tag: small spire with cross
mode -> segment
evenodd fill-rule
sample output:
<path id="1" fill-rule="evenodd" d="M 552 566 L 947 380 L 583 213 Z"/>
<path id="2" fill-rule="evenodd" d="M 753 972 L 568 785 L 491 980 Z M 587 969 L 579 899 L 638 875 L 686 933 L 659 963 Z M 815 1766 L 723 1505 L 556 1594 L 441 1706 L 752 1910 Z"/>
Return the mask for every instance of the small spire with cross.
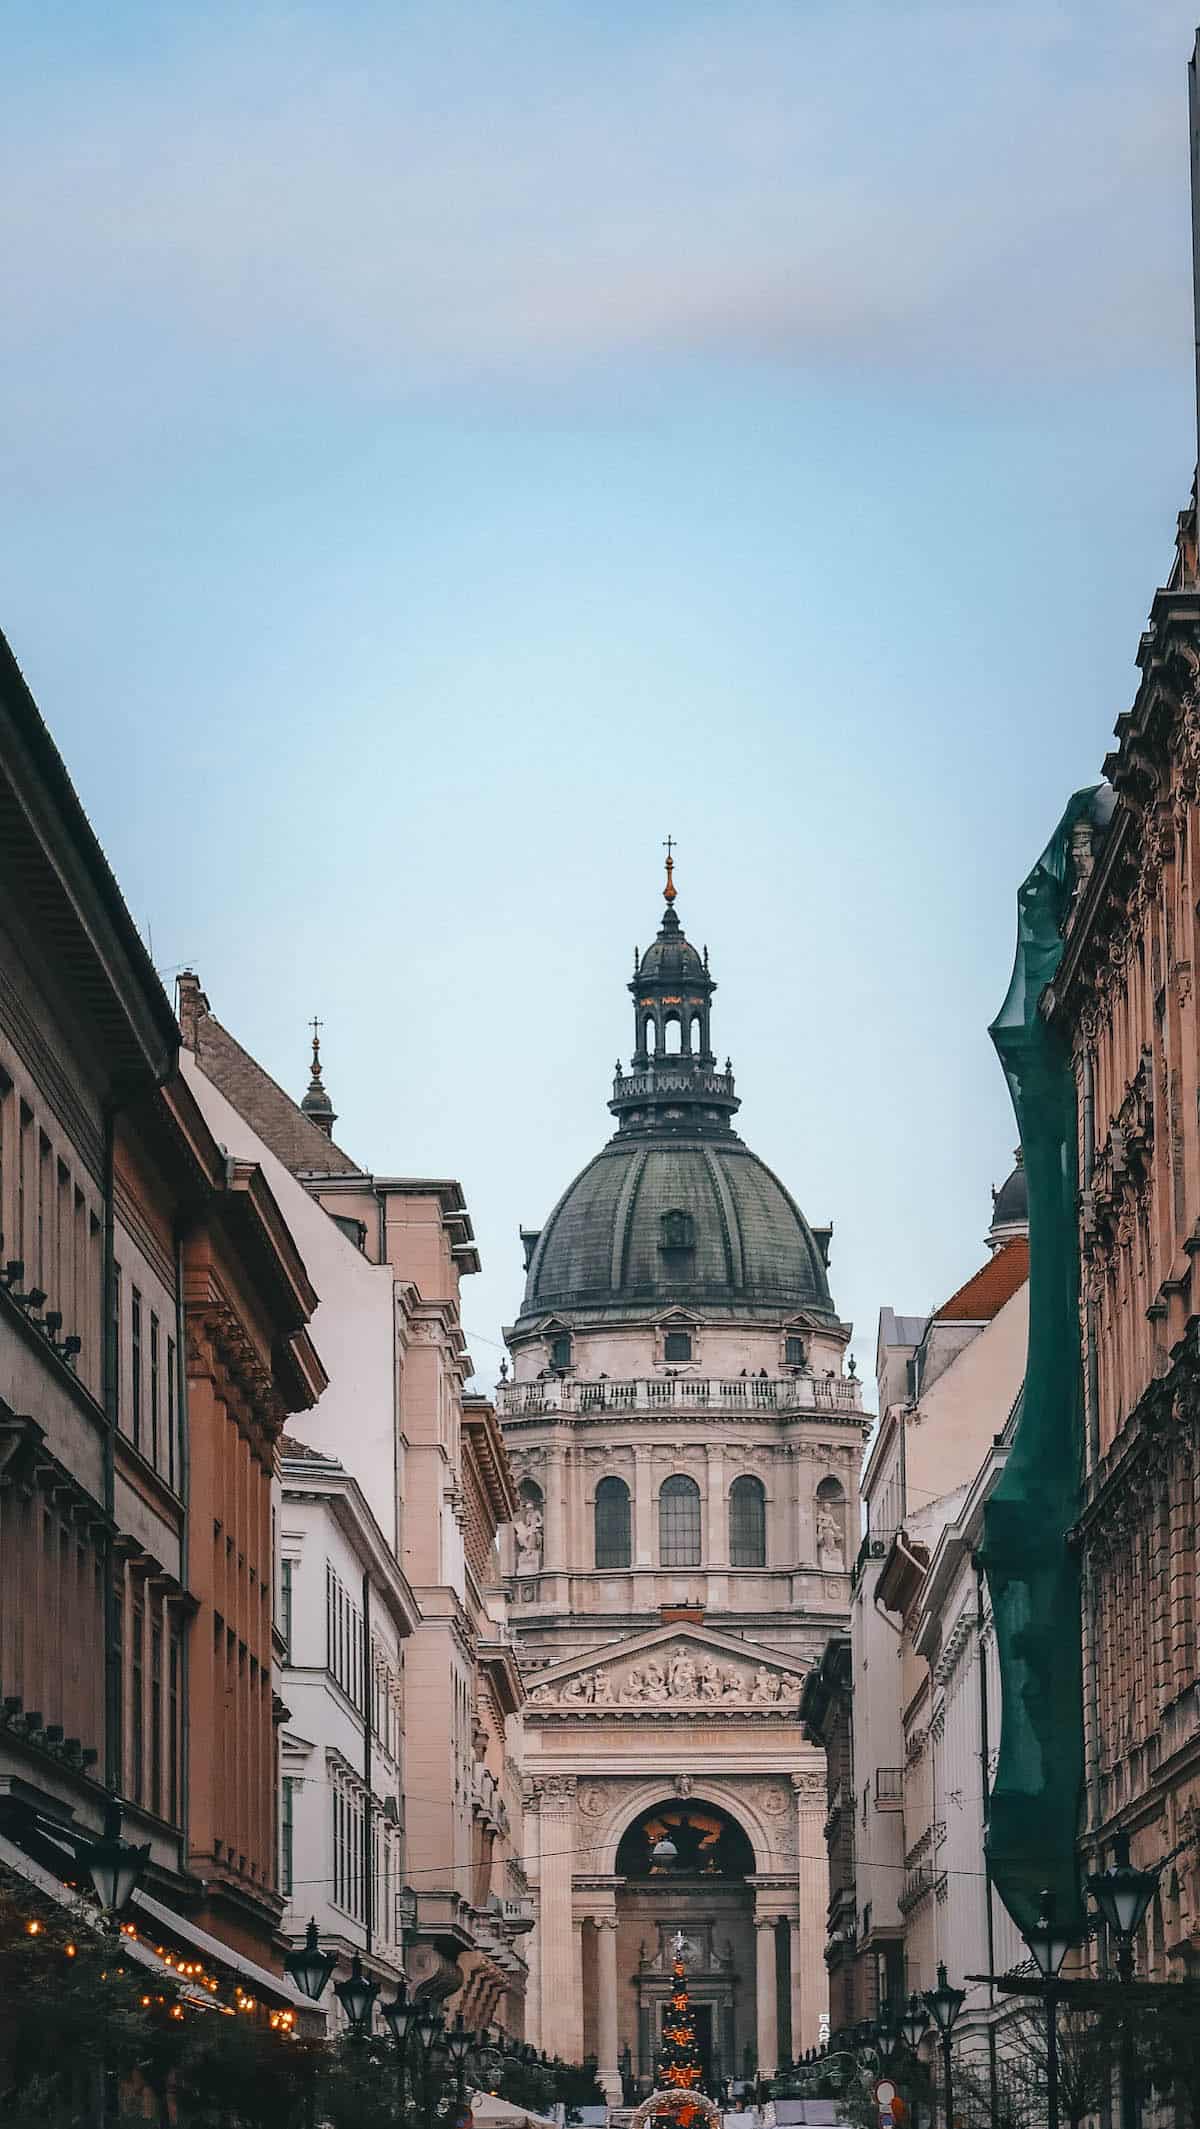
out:
<path id="1" fill-rule="evenodd" d="M 303 1113 L 330 1139 L 336 1117 L 329 1095 L 323 1084 L 320 1057 L 320 1032 L 324 1022 L 315 1015 L 309 1023 L 312 1033 L 311 1083 L 300 1105 Z"/>
<path id="2" fill-rule="evenodd" d="M 666 884 L 663 891 L 664 899 L 670 907 L 676 898 L 676 891 L 673 880 L 674 862 L 673 852 L 677 844 L 672 836 L 668 835 L 664 844 L 666 852 Z"/>

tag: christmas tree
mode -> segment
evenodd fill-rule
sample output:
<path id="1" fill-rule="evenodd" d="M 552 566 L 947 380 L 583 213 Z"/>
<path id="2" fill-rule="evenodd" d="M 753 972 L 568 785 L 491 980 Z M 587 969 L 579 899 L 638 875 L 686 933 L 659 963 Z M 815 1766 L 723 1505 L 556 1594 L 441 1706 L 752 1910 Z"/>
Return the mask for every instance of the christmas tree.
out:
<path id="1" fill-rule="evenodd" d="M 680 2104 L 672 2109 L 670 2119 L 676 2124 L 687 2125 L 700 2111 L 688 2104 L 687 2095 L 701 2088 L 701 2057 L 696 2042 L 694 2017 L 691 2012 L 681 1936 L 675 1938 L 672 1968 L 673 1984 L 663 2023 L 663 2049 L 659 2065 L 659 2088 L 680 2093 Z"/>

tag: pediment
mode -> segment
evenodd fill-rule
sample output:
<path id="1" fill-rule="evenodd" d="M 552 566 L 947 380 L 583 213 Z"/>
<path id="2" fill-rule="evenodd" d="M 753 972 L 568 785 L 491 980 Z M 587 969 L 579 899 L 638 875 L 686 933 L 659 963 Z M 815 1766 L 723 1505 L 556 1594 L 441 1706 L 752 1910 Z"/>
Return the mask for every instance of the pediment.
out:
<path id="1" fill-rule="evenodd" d="M 542 1720 L 583 1717 L 644 1720 L 786 1718 L 797 1722 L 801 1687 L 811 1663 L 803 1657 L 786 1656 L 693 1622 L 679 1622 L 633 1636 L 598 1653 L 592 1652 L 552 1665 L 530 1682 L 525 1715 Z"/>

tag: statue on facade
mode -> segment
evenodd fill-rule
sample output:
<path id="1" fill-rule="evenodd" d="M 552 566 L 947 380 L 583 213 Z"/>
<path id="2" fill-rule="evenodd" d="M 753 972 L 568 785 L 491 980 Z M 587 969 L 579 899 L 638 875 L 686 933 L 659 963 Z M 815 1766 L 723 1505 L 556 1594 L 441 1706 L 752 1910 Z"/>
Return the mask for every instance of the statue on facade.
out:
<path id="1" fill-rule="evenodd" d="M 640 1703 L 644 1698 L 645 1681 L 641 1667 L 634 1664 L 627 1673 L 620 1687 L 620 1700 L 625 1703 Z"/>
<path id="2" fill-rule="evenodd" d="M 838 1519 L 833 1509 L 827 1503 L 819 1503 L 817 1508 L 816 1531 L 819 1568 L 826 1570 L 844 1571 L 845 1561 L 843 1538 Z"/>
<path id="3" fill-rule="evenodd" d="M 756 1668 L 750 1698 L 757 1704 L 773 1704 L 779 1699 L 779 1680 L 764 1665 L 760 1664 Z"/>
<path id="4" fill-rule="evenodd" d="M 645 1701 L 660 1704 L 666 1701 L 669 1696 L 668 1684 L 661 1664 L 654 1658 L 649 1658 L 644 1665 L 642 1697 Z"/>
<path id="5" fill-rule="evenodd" d="M 536 1502 L 526 1498 L 514 1525 L 518 1548 L 518 1573 L 536 1572 L 540 1570 L 542 1553 L 543 1515 Z"/>
<path id="6" fill-rule="evenodd" d="M 593 1674 L 593 1703 L 599 1705 L 611 1705 L 614 1699 L 611 1674 L 604 1669 Z"/>
<path id="7" fill-rule="evenodd" d="M 669 1688 L 672 1699 L 693 1700 L 696 1696 L 696 1666 L 688 1650 L 679 1650 L 671 1659 L 669 1671 Z"/>
<path id="8" fill-rule="evenodd" d="M 700 1663 L 698 1676 L 699 1680 L 699 1695 L 702 1700 L 713 1702 L 719 1701 L 722 1696 L 722 1678 L 720 1668 L 711 1656 L 706 1656 Z"/>
<path id="9" fill-rule="evenodd" d="M 562 1706 L 591 1704 L 593 1694 L 593 1680 L 589 1674 L 579 1674 L 566 1680 L 560 1688 L 559 1704 Z"/>

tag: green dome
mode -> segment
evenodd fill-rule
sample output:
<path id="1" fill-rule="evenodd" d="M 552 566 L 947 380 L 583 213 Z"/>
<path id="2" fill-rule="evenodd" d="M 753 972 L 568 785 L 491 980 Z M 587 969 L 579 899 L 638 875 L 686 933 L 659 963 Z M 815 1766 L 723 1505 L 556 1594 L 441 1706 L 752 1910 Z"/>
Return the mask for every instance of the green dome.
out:
<path id="1" fill-rule="evenodd" d="M 803 1309 L 836 1321 L 821 1245 L 782 1183 L 732 1132 L 716 1137 L 640 1137 L 618 1134 L 569 1186 L 538 1237 L 529 1264 L 521 1323 L 549 1314 L 635 1319 L 673 1304 L 733 1316 L 786 1314 Z"/>

